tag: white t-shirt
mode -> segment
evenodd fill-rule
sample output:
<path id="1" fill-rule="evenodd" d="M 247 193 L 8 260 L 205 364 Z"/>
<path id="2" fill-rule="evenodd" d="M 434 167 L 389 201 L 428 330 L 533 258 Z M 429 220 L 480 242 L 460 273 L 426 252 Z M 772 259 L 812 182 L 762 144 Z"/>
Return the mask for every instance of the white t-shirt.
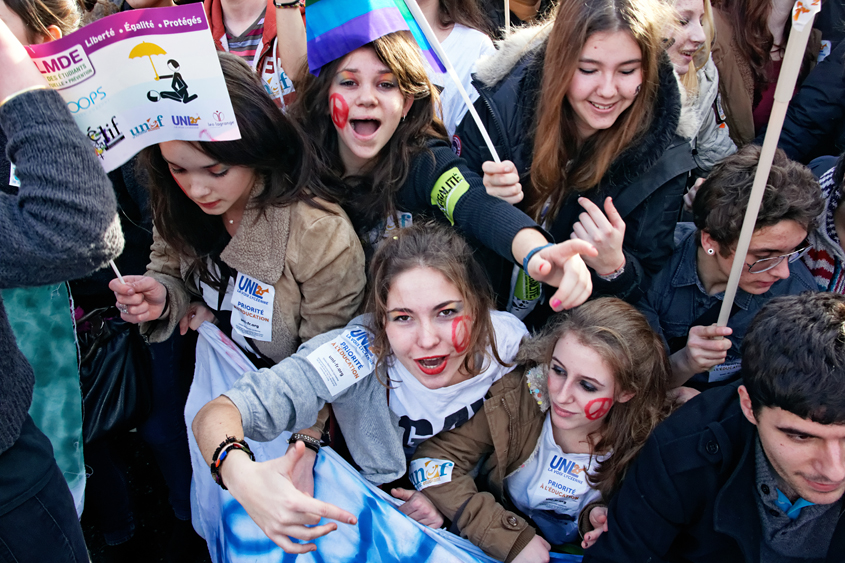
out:
<path id="1" fill-rule="evenodd" d="M 480 96 L 472 84 L 472 73 L 475 69 L 476 61 L 482 56 L 490 54 L 496 50 L 492 42 L 486 34 L 460 24 L 455 24 L 450 34 L 441 44 L 473 103 Z M 428 61 L 424 59 L 428 76 L 432 83 L 441 88 L 442 119 L 447 129 L 449 137 L 453 135 L 458 125 L 467 111 L 467 106 L 450 77 L 446 74 L 434 69 L 429 65 Z"/>
<path id="2" fill-rule="evenodd" d="M 598 464 L 610 455 L 594 456 L 587 454 L 565 454 L 554 440 L 550 416 L 547 412 L 540 439 L 533 454 L 520 468 L 505 479 L 505 488 L 515 506 L 536 523 L 542 536 L 552 544 L 557 545 L 575 540 L 578 536 L 578 517 L 584 506 L 600 498 L 601 494 L 587 483 L 586 476 L 597 468 Z"/>
<path id="3" fill-rule="evenodd" d="M 485 396 L 491 385 L 516 367 L 505 367 L 491 358 L 483 373 L 458 384 L 434 390 L 425 387 L 397 360 L 387 371 L 394 387 L 389 392 L 389 405 L 392 411 L 400 417 L 400 425 L 404 430 L 403 444 L 406 454 L 410 456 L 421 442 L 437 434 L 460 426 L 482 408 Z M 528 332 L 523 323 L 511 314 L 497 311 L 490 311 L 499 355 L 504 362 L 511 363 L 517 354 L 521 340 Z"/>

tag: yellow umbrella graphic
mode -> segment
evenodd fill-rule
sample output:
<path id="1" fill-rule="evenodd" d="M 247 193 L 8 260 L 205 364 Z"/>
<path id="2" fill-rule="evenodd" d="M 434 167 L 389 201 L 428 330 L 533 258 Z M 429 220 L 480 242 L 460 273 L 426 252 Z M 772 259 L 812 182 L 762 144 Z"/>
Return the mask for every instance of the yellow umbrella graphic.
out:
<path id="1" fill-rule="evenodd" d="M 160 79 L 153 63 L 151 56 L 154 55 L 165 55 L 166 53 L 163 48 L 153 43 L 141 42 L 130 51 L 129 58 L 131 59 L 145 56 L 149 57 L 154 70 L 156 82 Z"/>

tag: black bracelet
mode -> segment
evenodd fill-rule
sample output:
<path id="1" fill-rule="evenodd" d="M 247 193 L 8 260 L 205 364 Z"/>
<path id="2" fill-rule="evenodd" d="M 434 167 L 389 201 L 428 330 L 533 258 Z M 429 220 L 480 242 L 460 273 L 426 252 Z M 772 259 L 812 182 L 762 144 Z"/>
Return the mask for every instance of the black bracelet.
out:
<path id="1" fill-rule="evenodd" d="M 294 433 L 287 442 L 290 444 L 300 441 L 304 443 L 305 447 L 317 453 L 318 453 L 322 445 L 321 441 L 308 435 L 300 433 Z"/>
<path id="2" fill-rule="evenodd" d="M 255 457 L 249 448 L 245 441 L 233 437 L 227 436 L 226 440 L 220 444 L 212 457 L 212 461 L 210 467 L 211 474 L 216 483 L 224 490 L 228 490 L 224 484 L 219 472 L 223 462 L 228 456 L 229 452 L 233 449 L 238 449 L 247 453 L 251 460 L 255 462 Z"/>
<path id="3" fill-rule="evenodd" d="M 285 2 L 278 2 L 277 0 L 273 0 L 273 3 L 276 8 L 299 8 L 302 4 L 302 0 L 296 0 Z"/>

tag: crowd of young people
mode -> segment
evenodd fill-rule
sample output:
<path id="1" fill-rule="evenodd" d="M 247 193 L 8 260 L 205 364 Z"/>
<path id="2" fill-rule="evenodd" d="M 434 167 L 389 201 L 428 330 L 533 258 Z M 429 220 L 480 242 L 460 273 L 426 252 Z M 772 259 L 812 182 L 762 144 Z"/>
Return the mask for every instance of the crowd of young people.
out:
<path id="1" fill-rule="evenodd" d="M 73 143 L 87 145 L 65 108 L 28 61 L 21 45 L 59 38 L 80 25 L 80 8 L 69 0 L 5 0 L 0 5 L 0 71 L 0 125 L 11 186 L 2 188 L 3 288 L 82 277 L 120 252 L 115 203 L 127 219 L 126 192 L 150 227 L 132 240 L 133 220 L 125 225 L 124 277 L 105 286 L 92 276 L 74 284 L 85 307 L 113 295 L 123 320 L 137 324 L 151 343 L 171 343 L 206 321 L 214 322 L 260 367 L 198 412 L 191 429 L 211 472 L 193 476 L 225 487 L 269 537 L 290 554 L 312 551 L 315 539 L 356 517 L 345 509 L 314 499 L 310 473 L 324 439 L 346 451 L 363 477 L 405 502 L 399 510 L 429 527 L 445 526 L 502 562 L 545 562 L 554 550 L 581 551 L 591 561 L 843 561 L 845 470 L 845 211 L 845 162 L 831 158 L 808 168 L 777 151 L 727 326 L 716 326 L 761 150 L 751 142 L 765 130 L 790 24 L 787 1 L 771 0 L 512 0 L 506 30 L 503 4 L 488 0 L 417 0 L 481 118 L 475 121 L 450 78 L 429 66 L 409 32 L 388 31 L 309 72 L 304 1 L 210 0 L 203 2 L 242 139 L 222 142 L 168 141 L 149 147 L 109 178 Z M 33 375 L 17 353 L 0 300 L 1 389 L 8 400 L 0 410 L 0 555 L 15 561 L 87 561 L 72 507 L 62 496 L 46 440 L 26 415 Z M 175 515 L 187 519 L 186 438 L 180 416 L 186 400 L 157 376 L 155 423 L 144 431 L 167 478 Z M 334 390 L 318 359 L 329 343 L 341 344 L 364 334 L 366 373 L 346 390 Z M 246 332 L 232 293 L 243 279 L 268 289 L 273 313 L 257 331 Z M 128 504 L 103 501 L 101 524 L 110 544 L 126 544 L 134 530 Z M 285 457 L 259 463 L 250 458 L 244 439 L 271 440 L 286 431 L 295 432 Z M 83 22 L 114 11 L 173 4 L 100 0 L 83 7 Z M 822 35 L 818 30 L 808 46 L 802 75 L 812 87 Z M 35 522 L 49 487 L 58 539 Z M 425 464 L 447 460 L 453 467 L 448 480 L 427 480 Z M 45 537 L 43 545 L 19 547 L 20 529 Z M 92 448 L 104 473 L 111 469 L 107 447 Z M 155 364 L 158 374 L 172 374 L 173 351 Z M 565 487 L 545 486 L 560 479 L 562 463 L 571 468 Z M 786 150 L 800 125 L 787 119 Z M 502 162 L 496 162 L 481 130 L 485 130 Z"/>

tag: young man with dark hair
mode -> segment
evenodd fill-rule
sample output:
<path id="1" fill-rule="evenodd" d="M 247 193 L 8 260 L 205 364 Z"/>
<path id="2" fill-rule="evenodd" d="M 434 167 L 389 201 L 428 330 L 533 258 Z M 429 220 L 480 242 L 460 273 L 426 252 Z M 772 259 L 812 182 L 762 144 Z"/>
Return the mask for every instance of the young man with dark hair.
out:
<path id="1" fill-rule="evenodd" d="M 770 300 L 753 321 L 743 343 L 743 382 L 708 391 L 694 398 L 657 428 L 608 508 L 608 529 L 584 557 L 584 563 L 653 561 L 780 563 L 845 561 L 845 368 L 845 296 L 827 293 L 809 293 Z"/>
<path id="2" fill-rule="evenodd" d="M 698 191 L 693 204 L 694 223 L 679 223 L 675 230 L 675 250 L 669 261 L 655 277 L 645 296 L 637 305 L 667 344 L 672 368 L 672 387 L 682 386 L 691 379 L 689 385 L 702 390 L 739 379 L 741 343 L 751 319 L 772 298 L 783 295 L 792 295 L 817 288 L 808 269 L 798 259 L 808 248 L 807 235 L 816 227 L 824 202 L 818 183 L 809 168 L 788 159 L 782 151 L 776 151 L 727 327 L 716 326 L 759 160 L 760 147 L 746 146 L 717 165 Z"/>

